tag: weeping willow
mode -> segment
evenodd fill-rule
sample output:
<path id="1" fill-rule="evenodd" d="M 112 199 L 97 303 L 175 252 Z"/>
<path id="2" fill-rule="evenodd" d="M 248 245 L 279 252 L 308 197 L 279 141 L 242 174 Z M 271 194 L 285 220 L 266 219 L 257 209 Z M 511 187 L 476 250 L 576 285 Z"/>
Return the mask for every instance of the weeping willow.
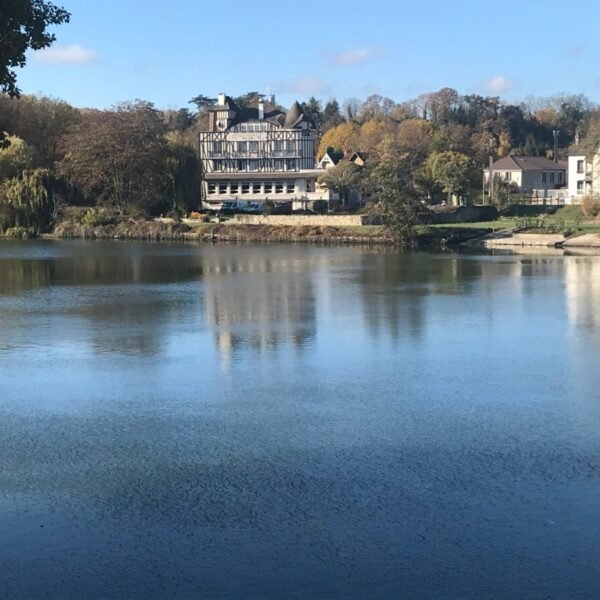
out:
<path id="1" fill-rule="evenodd" d="M 6 180 L 1 186 L 0 195 L 0 222 L 3 229 L 14 227 L 24 227 L 38 233 L 48 225 L 51 197 L 48 171 L 44 169 L 24 170 L 20 176 Z"/>

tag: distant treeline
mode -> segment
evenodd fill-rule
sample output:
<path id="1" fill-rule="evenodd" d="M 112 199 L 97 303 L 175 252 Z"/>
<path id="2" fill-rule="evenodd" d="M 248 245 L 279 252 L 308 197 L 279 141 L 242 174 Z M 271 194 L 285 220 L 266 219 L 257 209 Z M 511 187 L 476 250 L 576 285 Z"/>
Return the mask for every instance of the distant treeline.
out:
<path id="1" fill-rule="evenodd" d="M 24 96 L 16 98 L 0 95 L 0 131 L 7 132 L 0 151 L 0 231 L 19 226 L 39 231 L 51 229 L 65 207 L 72 205 L 101 207 L 118 213 L 143 216 L 166 214 L 181 215 L 199 207 L 200 169 L 195 149 L 198 131 L 206 127 L 207 111 L 214 100 L 199 94 L 190 103 L 193 109 L 161 110 L 146 101 L 125 102 L 108 110 L 76 109 L 65 102 L 42 96 Z M 561 157 L 579 136 L 586 151 L 595 148 L 600 137 L 600 111 L 582 94 L 530 100 L 520 105 L 506 104 L 496 97 L 459 94 L 454 90 L 446 88 L 401 104 L 375 94 L 363 102 L 351 99 L 341 103 L 333 99 L 324 104 L 312 97 L 303 104 L 322 133 L 319 155 L 331 148 L 339 152 L 360 151 L 368 155 L 367 166 L 359 172 L 353 167 L 344 166 L 329 174 L 327 183 L 345 194 L 351 187 L 361 187 L 374 202 L 384 202 L 393 186 L 401 188 L 417 201 L 441 194 L 466 194 L 480 187 L 482 169 L 490 154 L 495 158 L 511 153 L 552 156 L 554 142 L 553 131 L 559 131 L 558 142 Z M 259 94 L 251 92 L 235 99 L 241 106 L 250 102 Z"/>

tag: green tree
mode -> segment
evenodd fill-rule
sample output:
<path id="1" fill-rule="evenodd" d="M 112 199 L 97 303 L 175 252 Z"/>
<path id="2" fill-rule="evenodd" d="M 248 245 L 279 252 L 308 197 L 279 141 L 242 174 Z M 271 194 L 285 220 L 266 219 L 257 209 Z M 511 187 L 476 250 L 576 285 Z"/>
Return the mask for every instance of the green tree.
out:
<path id="1" fill-rule="evenodd" d="M 372 199 L 381 206 L 388 222 L 389 227 L 396 242 L 402 246 L 409 246 L 414 245 L 417 235 L 416 227 L 421 220 L 424 210 L 414 186 L 414 164 L 408 156 L 396 152 L 394 147 L 390 145 L 382 153 L 380 159 L 369 175 L 369 185 Z"/>
<path id="2" fill-rule="evenodd" d="M 327 170 L 318 180 L 319 184 L 331 191 L 337 193 L 341 196 L 343 207 L 347 206 L 349 193 L 360 187 L 360 180 L 361 176 L 360 169 L 354 163 L 347 161 L 342 161 L 337 165 Z"/>
<path id="3" fill-rule="evenodd" d="M 474 166 L 471 158 L 464 154 L 452 151 L 446 151 L 444 152 L 435 152 L 431 154 L 428 160 L 428 165 L 433 181 L 436 182 L 447 195 L 449 202 L 453 196 L 458 197 L 463 196 L 473 188 L 475 175 Z"/>
<path id="4" fill-rule="evenodd" d="M 49 183 L 49 174 L 46 169 L 25 170 L 20 176 L 6 180 L 2 185 L 0 192 L 0 204 L 5 206 L 0 212 L 5 215 L 5 220 L 7 214 L 11 215 L 13 223 L 8 223 L 9 226 L 25 227 L 39 232 L 48 226 L 51 209 L 51 200 L 52 192 Z"/>
<path id="5" fill-rule="evenodd" d="M 334 98 L 328 102 L 325 106 L 323 113 L 323 131 L 333 128 L 340 124 L 344 122 L 344 118 L 341 113 L 340 108 L 338 101 Z"/>
<path id="6" fill-rule="evenodd" d="M 55 35 L 48 32 L 48 26 L 58 25 L 69 21 L 70 15 L 66 10 L 44 0 L 3 0 L 0 4 L 0 90 L 11 96 L 17 96 L 19 92 L 16 80 L 16 69 L 25 66 L 27 50 L 39 50 L 50 46 L 55 40 Z"/>
<path id="7" fill-rule="evenodd" d="M 9 145 L 4 148 L 0 148 L 0 181 L 13 178 L 20 176 L 22 172 L 32 167 L 34 156 L 33 149 L 29 146 L 21 139 L 14 136 L 10 136 L 6 139 Z"/>

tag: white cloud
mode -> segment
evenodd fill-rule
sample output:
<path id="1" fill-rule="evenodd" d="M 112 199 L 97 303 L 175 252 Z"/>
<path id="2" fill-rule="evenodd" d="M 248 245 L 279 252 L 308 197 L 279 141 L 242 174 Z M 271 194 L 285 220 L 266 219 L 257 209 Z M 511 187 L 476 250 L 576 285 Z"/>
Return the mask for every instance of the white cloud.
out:
<path id="1" fill-rule="evenodd" d="M 69 46 L 55 46 L 35 52 L 34 56 L 36 61 L 48 64 L 79 65 L 95 62 L 101 57 L 97 52 L 87 49 L 79 45 L 73 45 Z"/>
<path id="2" fill-rule="evenodd" d="M 484 87 L 487 92 L 499 94 L 508 91 L 514 87 L 514 83 L 502 75 L 496 75 L 489 80 L 485 83 Z"/>
<path id="3" fill-rule="evenodd" d="M 282 93 L 292 93 L 302 95 L 325 95 L 331 90 L 331 86 L 327 82 L 316 76 L 310 75 L 304 75 L 290 82 L 279 84 L 281 85 L 276 86 Z"/>
<path id="4" fill-rule="evenodd" d="M 357 48 L 336 53 L 332 55 L 331 59 L 334 64 L 338 66 L 349 66 L 362 64 L 376 57 L 380 53 L 376 50 L 371 48 Z"/>

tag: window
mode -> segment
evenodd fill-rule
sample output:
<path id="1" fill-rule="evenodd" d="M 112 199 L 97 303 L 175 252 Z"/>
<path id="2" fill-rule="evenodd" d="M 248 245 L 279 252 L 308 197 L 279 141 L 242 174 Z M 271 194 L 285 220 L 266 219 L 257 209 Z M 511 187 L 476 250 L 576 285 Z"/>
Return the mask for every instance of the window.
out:
<path id="1" fill-rule="evenodd" d="M 274 161 L 274 170 L 277 171 L 283 171 L 284 167 L 284 161 L 279 159 Z"/>
<path id="2" fill-rule="evenodd" d="M 252 193 L 255 194 L 260 194 L 261 192 L 261 185 L 260 183 L 254 182 L 252 185 Z"/>
<path id="3" fill-rule="evenodd" d="M 547 172 L 542 172 L 542 183 L 546 183 L 547 179 Z"/>
<path id="4" fill-rule="evenodd" d="M 578 181 L 577 182 L 577 193 L 583 193 L 584 191 L 584 181 L 582 180 Z"/>
<path id="5" fill-rule="evenodd" d="M 248 131 L 248 127 L 246 123 L 243 123 L 242 125 L 241 123 L 239 127 L 240 131 L 244 132 Z"/>
<path id="6" fill-rule="evenodd" d="M 278 194 L 283 193 L 284 189 L 284 184 L 281 182 L 277 182 L 275 185 L 275 193 Z"/>
<path id="7" fill-rule="evenodd" d="M 227 192 L 227 183 L 220 183 L 219 182 L 218 187 L 219 194 L 226 194 Z"/>
<path id="8" fill-rule="evenodd" d="M 315 190 L 315 181 L 313 180 L 307 180 L 306 185 L 306 191 L 309 192 L 314 192 Z"/>
<path id="9" fill-rule="evenodd" d="M 550 183 L 554 183 L 555 181 L 555 172 L 550 172 Z"/>
<path id="10" fill-rule="evenodd" d="M 511 181 L 512 173 L 510 171 L 506 171 L 508 172 L 505 172 L 505 180 L 507 181 Z"/>
<path id="11" fill-rule="evenodd" d="M 279 154 L 283 152 L 283 142 L 280 140 L 276 140 L 274 143 L 274 152 L 277 154 Z"/>
<path id="12" fill-rule="evenodd" d="M 215 183 L 208 183 L 208 194 L 215 194 L 216 192 L 216 187 Z"/>
<path id="13" fill-rule="evenodd" d="M 237 167 L 238 171 L 246 171 L 248 166 L 248 162 L 250 161 L 244 160 L 240 160 L 238 161 L 237 162 Z"/>
<path id="14" fill-rule="evenodd" d="M 251 172 L 255 172 L 259 170 L 259 161 L 257 160 L 250 160 L 248 161 L 249 165 L 249 169 Z"/>
<path id="15" fill-rule="evenodd" d="M 257 141 L 250 141 L 249 144 L 249 151 L 254 153 L 258 152 L 259 148 L 259 145 Z"/>
<path id="16" fill-rule="evenodd" d="M 558 177 L 558 183 L 563 183 L 563 172 L 559 172 L 557 173 Z"/>
<path id="17" fill-rule="evenodd" d="M 214 141 L 216 142 L 213 142 L 213 151 L 215 155 L 221 155 L 222 153 L 222 142 L 218 141 Z"/>
<path id="18" fill-rule="evenodd" d="M 268 130 L 268 126 L 267 123 L 261 123 L 260 129 L 262 130 L 260 131 L 266 131 Z"/>
<path id="19" fill-rule="evenodd" d="M 292 159 L 287 161 L 287 170 L 290 171 L 295 171 L 297 167 L 296 166 L 296 160 L 294 159 Z"/>
<path id="20" fill-rule="evenodd" d="M 584 173 L 584 160 L 578 160 L 577 163 L 577 173 L 581 174 Z"/>
<path id="21" fill-rule="evenodd" d="M 245 154 L 247 151 L 247 142 L 243 141 L 244 142 L 238 142 L 238 152 L 241 154 Z"/>
<path id="22" fill-rule="evenodd" d="M 250 183 L 248 182 L 243 182 L 241 188 L 242 188 L 241 191 L 242 194 L 246 194 L 250 193 Z"/>
<path id="23" fill-rule="evenodd" d="M 230 193 L 233 194 L 237 194 L 239 190 L 239 184 L 236 182 L 232 182 L 230 185 Z"/>
<path id="24" fill-rule="evenodd" d="M 264 185 L 264 192 L 265 194 L 273 192 L 272 191 L 272 183 L 270 182 L 265 182 Z"/>
<path id="25" fill-rule="evenodd" d="M 293 181 L 287 181 L 286 184 L 286 192 L 289 193 L 294 193 L 295 191 L 295 182 Z"/>

